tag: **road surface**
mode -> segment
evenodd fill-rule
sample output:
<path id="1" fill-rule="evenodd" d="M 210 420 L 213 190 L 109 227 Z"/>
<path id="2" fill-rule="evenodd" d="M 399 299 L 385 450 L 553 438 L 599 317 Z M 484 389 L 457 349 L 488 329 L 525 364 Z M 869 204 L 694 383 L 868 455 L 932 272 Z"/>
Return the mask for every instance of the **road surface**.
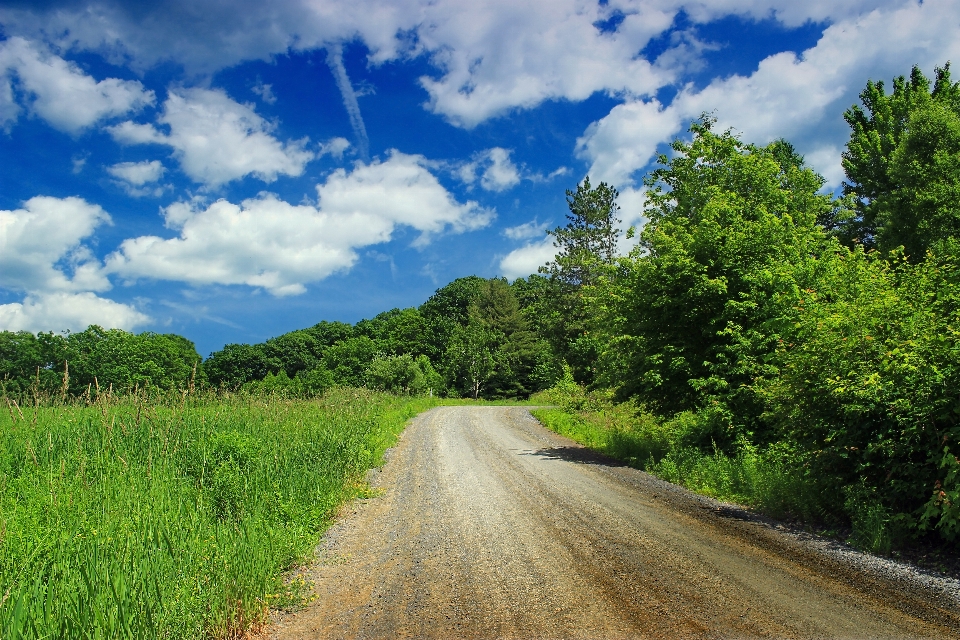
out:
<path id="1" fill-rule="evenodd" d="M 835 544 L 791 532 L 735 508 L 693 494 L 593 454 L 545 429 L 523 407 L 440 407 L 415 418 L 372 484 L 382 495 L 352 503 L 322 541 L 317 563 L 303 571 L 314 584 L 316 599 L 306 610 L 277 616 L 266 632 L 272 638 L 721 638 L 738 637 L 833 638 L 960 638 L 960 590 L 954 581 L 935 578 L 840 548 Z"/>

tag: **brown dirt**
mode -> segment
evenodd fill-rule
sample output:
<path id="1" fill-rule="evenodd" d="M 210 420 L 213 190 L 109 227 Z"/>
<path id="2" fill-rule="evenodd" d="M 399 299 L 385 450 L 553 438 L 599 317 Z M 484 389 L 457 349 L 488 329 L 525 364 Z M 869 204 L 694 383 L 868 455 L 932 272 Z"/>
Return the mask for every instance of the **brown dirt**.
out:
<path id="1" fill-rule="evenodd" d="M 371 482 L 383 495 L 352 503 L 323 540 L 316 564 L 304 570 L 305 578 L 314 583 L 316 601 L 295 614 L 277 614 L 267 633 L 274 638 L 687 638 L 770 637 L 797 638 L 960 638 L 960 604 L 955 591 L 912 578 L 907 570 L 873 567 L 858 554 L 825 552 L 822 541 L 805 539 L 731 506 L 708 500 L 596 455 L 540 426 L 523 407 L 442 407 L 414 419 L 381 472 Z"/>

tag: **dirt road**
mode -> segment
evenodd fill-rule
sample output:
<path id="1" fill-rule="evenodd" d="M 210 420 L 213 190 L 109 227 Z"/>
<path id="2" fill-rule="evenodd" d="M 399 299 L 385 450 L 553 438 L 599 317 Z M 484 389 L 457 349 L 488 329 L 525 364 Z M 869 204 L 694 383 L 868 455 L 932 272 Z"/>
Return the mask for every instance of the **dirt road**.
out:
<path id="1" fill-rule="evenodd" d="M 541 427 L 523 407 L 442 407 L 423 414 L 412 423 L 373 484 L 383 495 L 354 503 L 325 538 L 318 564 L 306 571 L 319 597 L 307 610 L 281 617 L 268 629 L 274 638 L 719 638 L 738 637 L 859 638 L 960 637 L 960 591 L 956 582 L 925 576 L 781 530 L 740 511 L 688 493 L 635 470 L 607 462 Z"/>

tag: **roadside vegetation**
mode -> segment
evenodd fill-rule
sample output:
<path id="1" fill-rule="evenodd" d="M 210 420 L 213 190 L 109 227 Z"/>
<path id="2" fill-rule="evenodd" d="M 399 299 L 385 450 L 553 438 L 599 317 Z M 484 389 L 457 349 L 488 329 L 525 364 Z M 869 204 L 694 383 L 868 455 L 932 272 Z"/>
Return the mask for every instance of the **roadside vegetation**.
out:
<path id="1" fill-rule="evenodd" d="M 570 241 L 555 230 L 560 252 L 548 269 L 556 291 L 566 299 L 577 331 L 554 343 L 572 369 L 564 381 L 547 394 L 561 409 L 538 414 L 551 427 L 695 490 L 756 507 L 768 513 L 852 530 L 851 542 L 878 553 L 917 543 L 955 549 L 960 533 L 960 125 L 960 88 L 944 67 L 932 82 L 918 70 L 896 79 L 889 94 L 882 82 L 868 82 L 861 103 L 843 114 L 852 131 L 842 162 L 848 178 L 840 197 L 822 191 L 824 181 L 784 139 L 762 147 L 744 142 L 730 131 L 716 132 L 709 117 L 700 118 L 647 178 L 646 224 L 629 256 L 611 258 L 606 250 L 617 207 L 603 205 L 593 215 L 596 223 L 582 224 L 571 199 Z"/>
<path id="2" fill-rule="evenodd" d="M 786 140 L 752 145 L 703 115 L 647 177 L 643 228 L 622 234 L 615 188 L 585 179 L 568 192 L 567 224 L 551 230 L 557 255 L 540 273 L 513 281 L 464 276 L 442 287 L 419 307 L 391 310 L 353 324 L 326 321 L 255 344 L 231 344 L 203 359 L 183 336 L 90 328 L 77 333 L 0 332 L 0 381 L 5 408 L 0 427 L 0 637 L 233 636 L 258 624 L 267 607 L 295 597 L 278 576 L 308 553 L 339 503 L 363 491 L 362 472 L 378 462 L 408 417 L 446 398 L 550 403 L 557 408 L 536 411 L 545 425 L 580 442 L 703 493 L 749 505 L 773 516 L 852 531 L 852 543 L 883 554 L 909 544 L 957 548 L 960 525 L 960 88 L 944 66 L 931 81 L 918 69 L 887 86 L 872 80 L 844 116 L 851 129 L 842 164 L 847 178 L 841 195 L 824 191 L 824 180 Z"/>
<path id="3" fill-rule="evenodd" d="M 362 473 L 380 463 L 383 451 L 394 443 L 407 419 L 432 405 L 429 398 L 412 398 L 355 389 L 337 389 L 315 399 L 287 399 L 271 395 L 109 394 L 24 407 L 11 401 L 0 417 L 0 638 L 238 638 L 264 621 L 268 608 L 294 605 L 303 597 L 296 584 L 284 585 L 282 573 L 307 558 L 341 503 L 366 491 Z"/>

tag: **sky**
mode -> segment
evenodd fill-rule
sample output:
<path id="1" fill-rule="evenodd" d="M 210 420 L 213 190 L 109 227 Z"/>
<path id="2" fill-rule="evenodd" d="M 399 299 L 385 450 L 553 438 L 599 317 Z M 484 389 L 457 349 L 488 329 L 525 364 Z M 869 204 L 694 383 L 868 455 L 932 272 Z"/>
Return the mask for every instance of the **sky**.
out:
<path id="1" fill-rule="evenodd" d="M 488 0 L 280 0 L 0 1 L 0 330 L 80 331 L 88 325 L 186 335 L 204 356 L 228 343 L 253 343 L 324 320 L 357 321 L 389 309 L 421 305 L 437 288 L 463 275 L 526 277 L 554 255 L 547 230 L 566 223 L 565 193 L 585 177 L 617 187 L 624 227 L 643 224 L 643 175 L 702 112 L 756 144 L 786 137 L 835 190 L 844 178 L 839 159 L 849 132 L 842 117 L 870 79 L 889 82 L 918 64 L 931 78 L 935 67 L 960 58 L 960 3 L 950 0 L 905 1 L 781 0 Z"/>

